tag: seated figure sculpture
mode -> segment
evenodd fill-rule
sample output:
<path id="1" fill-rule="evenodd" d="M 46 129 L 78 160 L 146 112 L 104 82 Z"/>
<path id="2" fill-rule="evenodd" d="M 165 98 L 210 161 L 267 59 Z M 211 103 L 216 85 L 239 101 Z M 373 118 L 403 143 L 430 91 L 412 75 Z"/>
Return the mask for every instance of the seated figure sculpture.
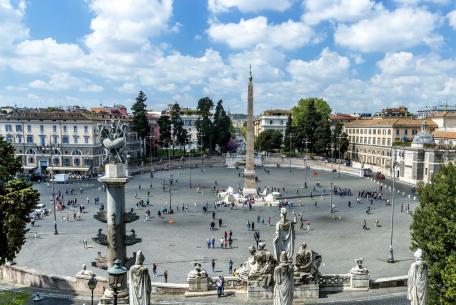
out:
<path id="1" fill-rule="evenodd" d="M 187 282 L 197 279 L 206 278 L 208 277 L 207 271 L 203 269 L 200 263 L 195 263 L 194 265 L 194 269 L 189 272 L 187 278 Z"/>
<path id="2" fill-rule="evenodd" d="M 248 277 L 249 280 L 258 280 L 261 284 L 262 287 L 268 287 L 272 285 L 273 279 L 273 275 L 274 269 L 277 263 L 274 257 L 270 252 L 265 250 L 266 243 L 260 242 L 258 246 L 258 250 L 256 252 L 253 257 L 253 265 Z"/>
<path id="3" fill-rule="evenodd" d="M 303 242 L 298 251 L 296 258 L 296 263 L 294 267 L 294 272 L 295 278 L 298 283 L 303 284 L 318 283 L 318 278 L 320 274 L 319 270 L 322 260 L 321 255 L 311 249 L 307 249 L 307 246 L 305 242 Z"/>
<path id="4" fill-rule="evenodd" d="M 253 267 L 254 260 L 254 256 L 256 252 L 256 250 L 254 246 L 251 246 L 248 248 L 250 256 L 242 265 L 237 272 L 237 278 L 245 282 L 248 280 L 248 277 Z"/>

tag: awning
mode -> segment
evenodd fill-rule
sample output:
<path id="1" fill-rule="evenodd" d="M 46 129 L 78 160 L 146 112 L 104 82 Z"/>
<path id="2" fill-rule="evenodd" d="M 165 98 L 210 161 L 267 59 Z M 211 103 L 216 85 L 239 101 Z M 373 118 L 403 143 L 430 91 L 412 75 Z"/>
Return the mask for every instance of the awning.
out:
<path id="1" fill-rule="evenodd" d="M 49 166 L 45 169 L 48 171 L 70 171 L 74 172 L 77 171 L 82 172 L 86 172 L 90 169 L 87 167 L 71 167 L 53 166 L 54 167 Z"/>
<path id="2" fill-rule="evenodd" d="M 37 168 L 37 166 L 23 166 L 21 167 L 25 170 L 31 170 Z"/>

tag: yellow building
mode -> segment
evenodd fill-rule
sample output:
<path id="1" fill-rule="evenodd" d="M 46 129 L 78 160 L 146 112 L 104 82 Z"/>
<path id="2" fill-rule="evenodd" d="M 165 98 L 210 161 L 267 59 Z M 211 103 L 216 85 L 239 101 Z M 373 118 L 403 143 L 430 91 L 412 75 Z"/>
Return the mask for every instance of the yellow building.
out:
<path id="1" fill-rule="evenodd" d="M 421 129 L 422 124 L 426 121 L 430 131 L 436 130 L 437 126 L 432 120 L 417 119 L 409 118 L 376 118 L 372 119 L 361 119 L 346 123 L 344 129 L 348 136 L 349 142 L 349 146 L 347 154 L 348 159 L 352 161 L 354 166 L 367 167 L 380 171 L 391 168 L 391 158 L 393 145 L 398 145 L 409 146 L 414 137 Z"/>

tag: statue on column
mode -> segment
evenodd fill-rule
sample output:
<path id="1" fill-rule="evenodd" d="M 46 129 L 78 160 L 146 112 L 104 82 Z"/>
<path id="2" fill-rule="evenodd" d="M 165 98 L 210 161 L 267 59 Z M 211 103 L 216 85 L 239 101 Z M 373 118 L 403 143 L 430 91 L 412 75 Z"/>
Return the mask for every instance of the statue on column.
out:
<path id="1" fill-rule="evenodd" d="M 411 301 L 411 305 L 427 305 L 427 279 L 428 267 L 427 263 L 423 259 L 423 251 L 418 248 L 414 254 L 415 261 L 411 266 L 408 275 L 408 284 L 407 299 Z"/>
<path id="2" fill-rule="evenodd" d="M 147 267 L 142 266 L 145 258 L 141 250 L 137 252 L 135 265 L 131 267 L 128 274 L 130 286 L 129 287 L 129 291 L 130 305 L 150 305 L 151 283 L 149 273 Z"/>
<path id="3" fill-rule="evenodd" d="M 282 251 L 280 255 L 280 260 L 278 266 L 274 270 L 274 281 L 275 283 L 273 295 L 273 305 L 293 305 L 294 289 L 293 268 L 287 255 L 286 251 Z"/>
<path id="4" fill-rule="evenodd" d="M 294 249 L 295 233 L 294 226 L 297 222 L 297 216 L 293 211 L 293 220 L 289 220 L 286 218 L 287 212 L 286 208 L 281 208 L 280 213 L 280 221 L 276 225 L 276 230 L 274 240 L 273 239 L 274 245 L 274 256 L 276 260 L 279 260 L 280 255 L 282 251 L 286 251 L 287 257 L 291 262 L 294 253 Z"/>

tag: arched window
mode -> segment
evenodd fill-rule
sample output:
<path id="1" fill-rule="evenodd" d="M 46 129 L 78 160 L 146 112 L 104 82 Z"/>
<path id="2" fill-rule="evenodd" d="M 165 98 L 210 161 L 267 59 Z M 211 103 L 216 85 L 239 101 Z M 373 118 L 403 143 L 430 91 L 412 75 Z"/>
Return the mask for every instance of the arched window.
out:
<path id="1" fill-rule="evenodd" d="M 77 150 L 73 150 L 71 154 L 74 155 L 82 155 L 82 152 L 80 150 L 76 149 Z"/>
<path id="2" fill-rule="evenodd" d="M 36 151 L 30 148 L 30 150 L 29 148 L 26 152 L 26 154 L 31 155 L 35 155 L 36 153 Z"/>

